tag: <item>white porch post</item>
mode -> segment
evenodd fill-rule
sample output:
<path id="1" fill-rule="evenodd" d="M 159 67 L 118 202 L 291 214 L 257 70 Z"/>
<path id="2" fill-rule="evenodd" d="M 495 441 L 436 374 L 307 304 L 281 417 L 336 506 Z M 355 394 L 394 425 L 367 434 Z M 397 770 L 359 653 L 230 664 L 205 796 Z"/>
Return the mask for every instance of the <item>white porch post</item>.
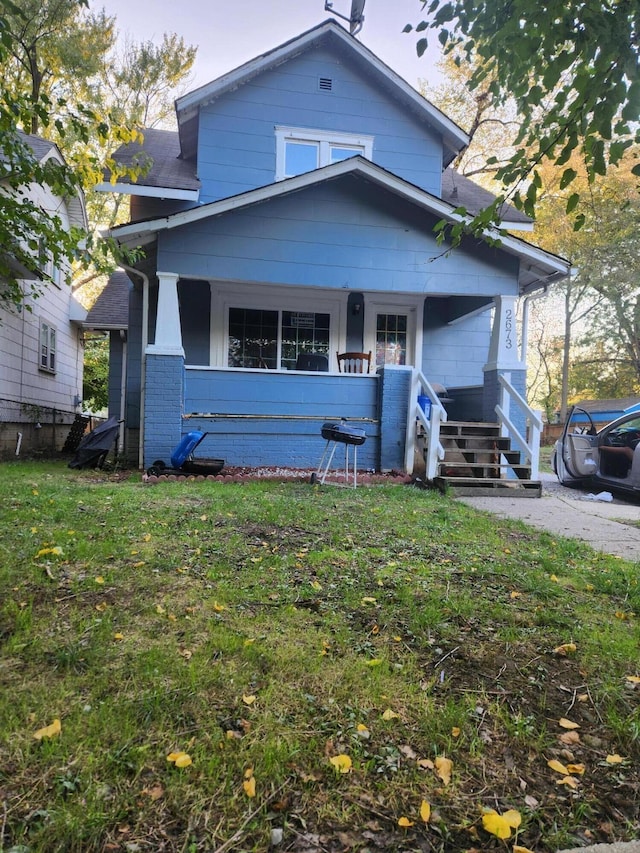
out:
<path id="1" fill-rule="evenodd" d="M 484 367 L 485 372 L 498 370 L 502 371 L 518 369 L 524 369 L 525 365 L 520 359 L 518 345 L 516 305 L 518 296 L 494 296 L 495 312 L 487 363 Z"/>
<path id="2" fill-rule="evenodd" d="M 177 286 L 179 274 L 158 271 L 157 275 L 159 284 L 155 338 L 155 342 L 147 347 L 147 353 L 161 355 L 176 355 L 185 357 L 182 341 Z"/>

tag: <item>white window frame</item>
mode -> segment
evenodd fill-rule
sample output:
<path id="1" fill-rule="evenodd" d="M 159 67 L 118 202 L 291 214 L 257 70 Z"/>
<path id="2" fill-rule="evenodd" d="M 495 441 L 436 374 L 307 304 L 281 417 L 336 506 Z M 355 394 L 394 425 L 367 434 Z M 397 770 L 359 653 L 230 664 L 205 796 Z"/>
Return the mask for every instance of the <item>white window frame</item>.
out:
<path id="1" fill-rule="evenodd" d="M 275 180 L 279 181 L 295 175 L 286 174 L 285 169 L 286 142 L 316 143 L 318 147 L 318 168 L 331 164 L 331 147 L 353 148 L 356 155 L 359 153 L 367 159 L 372 161 L 374 137 L 366 135 L 305 128 L 298 128 L 282 126 L 275 126 L 276 140 L 276 169 Z"/>
<path id="2" fill-rule="evenodd" d="M 57 332 L 56 327 L 51 325 L 48 321 L 41 319 L 40 323 L 38 347 L 38 363 L 39 369 L 52 374 L 56 372 L 57 362 Z M 43 347 L 46 347 L 46 355 L 43 351 Z"/>
<path id="3" fill-rule="evenodd" d="M 229 308 L 239 308 L 279 311 L 278 334 L 277 369 L 267 369 L 271 372 L 289 373 L 289 371 L 281 367 L 281 335 L 282 311 L 302 311 L 312 313 L 324 313 L 330 315 L 328 362 L 331 366 L 332 354 L 340 349 L 342 323 L 346 306 L 346 299 L 320 295 L 311 297 L 308 290 L 286 288 L 282 291 L 261 295 L 255 292 L 243 292 L 240 288 L 231 292 L 225 287 L 212 294 L 212 317 L 218 317 L 218 322 L 212 323 L 210 365 L 221 365 L 228 369 L 229 315 Z M 233 368 L 235 370 L 250 370 L 259 368 Z"/>
<path id="4" fill-rule="evenodd" d="M 398 301 L 387 301 L 365 300 L 364 351 L 372 351 L 372 370 L 377 366 L 375 361 L 376 353 L 376 322 L 378 314 L 407 314 L 407 366 L 414 367 L 422 367 L 422 321 L 424 298 L 399 297 Z"/>

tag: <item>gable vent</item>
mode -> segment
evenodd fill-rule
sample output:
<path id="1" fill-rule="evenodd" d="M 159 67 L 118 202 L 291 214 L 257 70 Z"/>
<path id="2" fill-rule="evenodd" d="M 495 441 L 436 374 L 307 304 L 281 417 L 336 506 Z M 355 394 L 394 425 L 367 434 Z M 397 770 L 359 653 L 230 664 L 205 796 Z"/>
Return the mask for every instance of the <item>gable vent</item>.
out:
<path id="1" fill-rule="evenodd" d="M 324 91 L 331 92 L 333 87 L 333 82 L 332 78 L 324 77 L 320 77 L 318 85 L 320 91 Z"/>

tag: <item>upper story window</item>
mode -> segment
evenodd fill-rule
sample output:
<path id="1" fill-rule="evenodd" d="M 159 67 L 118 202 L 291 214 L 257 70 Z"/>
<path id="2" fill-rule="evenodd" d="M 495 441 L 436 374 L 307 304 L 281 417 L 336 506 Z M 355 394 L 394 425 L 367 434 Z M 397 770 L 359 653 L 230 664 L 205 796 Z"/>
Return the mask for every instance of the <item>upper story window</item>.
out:
<path id="1" fill-rule="evenodd" d="M 285 127 L 276 127 L 276 180 L 280 180 L 310 171 L 358 155 L 372 160 L 373 137 L 361 135 L 316 130 Z"/>

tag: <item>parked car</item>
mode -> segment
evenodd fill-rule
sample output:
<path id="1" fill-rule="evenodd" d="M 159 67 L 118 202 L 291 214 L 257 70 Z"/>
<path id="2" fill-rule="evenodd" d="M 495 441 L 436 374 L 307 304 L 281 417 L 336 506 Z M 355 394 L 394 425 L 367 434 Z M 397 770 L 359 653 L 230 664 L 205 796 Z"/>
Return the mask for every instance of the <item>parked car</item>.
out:
<path id="1" fill-rule="evenodd" d="M 598 431 L 589 413 L 575 406 L 570 413 L 561 436 L 556 443 L 552 457 L 552 468 L 563 485 L 583 486 L 593 489 L 616 491 L 640 497 L 640 411 L 630 412 L 616 419 Z"/>

